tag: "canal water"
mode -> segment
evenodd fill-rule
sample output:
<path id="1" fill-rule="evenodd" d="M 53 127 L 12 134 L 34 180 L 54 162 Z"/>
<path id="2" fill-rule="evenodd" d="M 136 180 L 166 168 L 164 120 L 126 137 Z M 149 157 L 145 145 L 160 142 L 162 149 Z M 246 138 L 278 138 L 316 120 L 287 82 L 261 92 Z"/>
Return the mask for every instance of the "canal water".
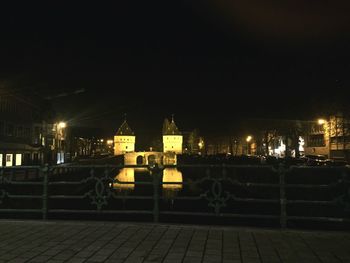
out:
<path id="1" fill-rule="evenodd" d="M 153 178 L 148 169 L 144 168 L 122 168 L 115 177 L 116 181 L 113 185 L 113 187 L 117 192 L 126 191 L 130 191 L 137 192 L 145 194 L 146 193 L 145 189 L 149 189 L 149 185 L 145 188 L 146 185 L 139 184 L 135 186 L 135 181 L 142 182 L 152 182 Z M 174 196 L 182 190 L 183 186 L 183 173 L 176 168 L 166 168 L 156 176 L 160 176 L 162 188 L 162 195 L 170 198 Z"/>
<path id="2" fill-rule="evenodd" d="M 215 217 L 215 205 L 219 206 L 218 213 L 277 215 L 279 214 L 279 202 L 273 203 L 257 204 L 253 202 L 246 202 L 242 199 L 249 198 L 256 198 L 279 199 L 279 191 L 278 187 L 262 188 L 251 186 L 247 188 L 234 183 L 237 182 L 256 182 L 277 184 L 279 179 L 278 174 L 268 168 L 264 169 L 255 168 L 251 169 L 212 167 L 209 170 L 208 167 L 175 167 L 171 168 L 166 168 L 157 174 L 151 174 L 147 168 L 124 168 L 117 172 L 113 186 L 114 193 L 119 197 L 125 196 L 125 200 L 117 198 L 114 204 L 119 203 L 119 208 L 126 210 L 136 210 L 143 209 L 152 211 L 153 207 L 153 199 L 154 187 L 152 183 L 155 176 L 157 176 L 160 183 L 158 190 L 160 199 L 159 204 L 160 211 L 166 213 L 161 216 L 164 221 L 184 222 L 190 218 L 192 223 L 203 219 L 202 217 L 192 216 L 192 214 L 210 214 Z M 239 221 L 231 218 L 224 221 L 230 223 Z M 206 216 L 204 221 L 209 222 L 210 218 Z M 188 216 L 173 214 L 176 213 L 183 213 Z M 271 224 L 279 224 L 277 221 Z M 214 222 L 219 224 L 219 220 Z M 170 215 L 164 215 L 169 212 Z M 149 184 L 142 184 L 145 182 Z"/>

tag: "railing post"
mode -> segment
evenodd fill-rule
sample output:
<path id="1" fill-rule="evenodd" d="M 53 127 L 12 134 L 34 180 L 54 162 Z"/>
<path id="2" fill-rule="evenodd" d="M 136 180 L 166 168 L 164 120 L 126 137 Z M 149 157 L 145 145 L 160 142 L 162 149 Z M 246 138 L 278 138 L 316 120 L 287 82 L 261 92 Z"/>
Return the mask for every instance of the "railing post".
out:
<path id="1" fill-rule="evenodd" d="M 158 224 L 159 220 L 159 184 L 160 186 L 159 182 L 160 170 L 157 164 L 153 164 L 155 165 L 150 165 L 149 169 L 153 180 L 153 222 Z"/>
<path id="2" fill-rule="evenodd" d="M 42 203 L 42 218 L 43 220 L 47 220 L 48 208 L 48 183 L 49 169 L 49 165 L 47 164 L 46 163 L 44 167 L 42 167 L 41 171 L 43 175 L 43 186 Z"/>
<path id="3" fill-rule="evenodd" d="M 285 184 L 285 180 L 286 170 L 282 163 L 280 165 L 278 171 L 279 175 L 279 179 L 280 197 L 280 227 L 283 229 L 287 227 L 287 221 L 286 202 L 286 197 Z"/>

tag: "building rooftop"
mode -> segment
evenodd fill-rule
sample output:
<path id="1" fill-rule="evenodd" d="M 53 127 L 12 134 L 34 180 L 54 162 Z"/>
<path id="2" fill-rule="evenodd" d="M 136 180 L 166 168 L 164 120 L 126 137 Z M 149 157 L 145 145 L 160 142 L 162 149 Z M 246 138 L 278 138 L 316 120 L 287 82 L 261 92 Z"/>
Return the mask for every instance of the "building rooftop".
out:
<path id="1" fill-rule="evenodd" d="M 168 119 L 166 119 L 164 120 L 163 129 L 163 135 L 181 135 L 181 133 L 175 123 L 173 117 L 171 122 L 169 122 Z"/>
<path id="2" fill-rule="evenodd" d="M 126 119 L 122 124 L 118 130 L 116 135 L 127 136 L 133 136 L 134 134 L 134 133 L 131 129 L 127 122 L 126 123 Z"/>

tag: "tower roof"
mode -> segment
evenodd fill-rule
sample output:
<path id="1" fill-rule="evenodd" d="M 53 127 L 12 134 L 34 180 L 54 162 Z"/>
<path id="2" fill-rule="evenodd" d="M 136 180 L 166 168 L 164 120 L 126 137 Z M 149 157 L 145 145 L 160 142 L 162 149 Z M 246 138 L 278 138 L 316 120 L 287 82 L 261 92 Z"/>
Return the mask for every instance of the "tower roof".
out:
<path id="1" fill-rule="evenodd" d="M 181 135 L 181 133 L 175 123 L 173 117 L 171 122 L 168 121 L 168 119 L 165 119 L 163 126 L 163 135 Z"/>
<path id="2" fill-rule="evenodd" d="M 116 135 L 123 136 L 133 136 L 134 134 L 134 133 L 131 129 L 126 121 L 126 119 L 119 128 Z"/>

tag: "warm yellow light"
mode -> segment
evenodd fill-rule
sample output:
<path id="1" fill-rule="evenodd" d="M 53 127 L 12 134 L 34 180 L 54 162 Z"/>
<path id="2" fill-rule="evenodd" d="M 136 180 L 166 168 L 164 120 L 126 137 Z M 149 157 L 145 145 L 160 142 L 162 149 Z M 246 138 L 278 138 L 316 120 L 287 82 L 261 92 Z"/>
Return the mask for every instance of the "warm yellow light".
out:
<path id="1" fill-rule="evenodd" d="M 252 136 L 247 136 L 246 141 L 249 142 L 252 140 Z"/>
<path id="2" fill-rule="evenodd" d="M 201 150 L 203 146 L 203 143 L 201 142 L 199 142 L 198 145 Z"/>
<path id="3" fill-rule="evenodd" d="M 100 142 L 104 142 L 104 139 L 100 139 Z"/>
<path id="4" fill-rule="evenodd" d="M 134 168 L 122 168 L 119 172 L 119 173 L 116 177 L 117 181 L 113 183 L 113 187 L 116 189 L 121 190 L 133 190 L 135 187 L 135 181 Z"/>
<path id="5" fill-rule="evenodd" d="M 67 124 L 64 122 L 60 122 L 59 121 L 58 126 L 60 129 L 66 128 Z"/>
<path id="6" fill-rule="evenodd" d="M 183 180 L 182 172 L 177 170 L 177 168 L 165 168 L 163 171 L 163 176 L 162 180 L 163 184 L 162 185 L 163 189 L 173 190 L 177 190 L 182 189 L 183 185 L 182 186 Z M 174 183 L 179 183 L 177 184 Z"/>
<path id="7" fill-rule="evenodd" d="M 326 122 L 326 120 L 322 119 L 318 119 L 318 124 L 320 125 L 324 125 Z"/>
<path id="8" fill-rule="evenodd" d="M 107 140 L 107 144 L 109 145 L 113 144 L 113 140 Z"/>

